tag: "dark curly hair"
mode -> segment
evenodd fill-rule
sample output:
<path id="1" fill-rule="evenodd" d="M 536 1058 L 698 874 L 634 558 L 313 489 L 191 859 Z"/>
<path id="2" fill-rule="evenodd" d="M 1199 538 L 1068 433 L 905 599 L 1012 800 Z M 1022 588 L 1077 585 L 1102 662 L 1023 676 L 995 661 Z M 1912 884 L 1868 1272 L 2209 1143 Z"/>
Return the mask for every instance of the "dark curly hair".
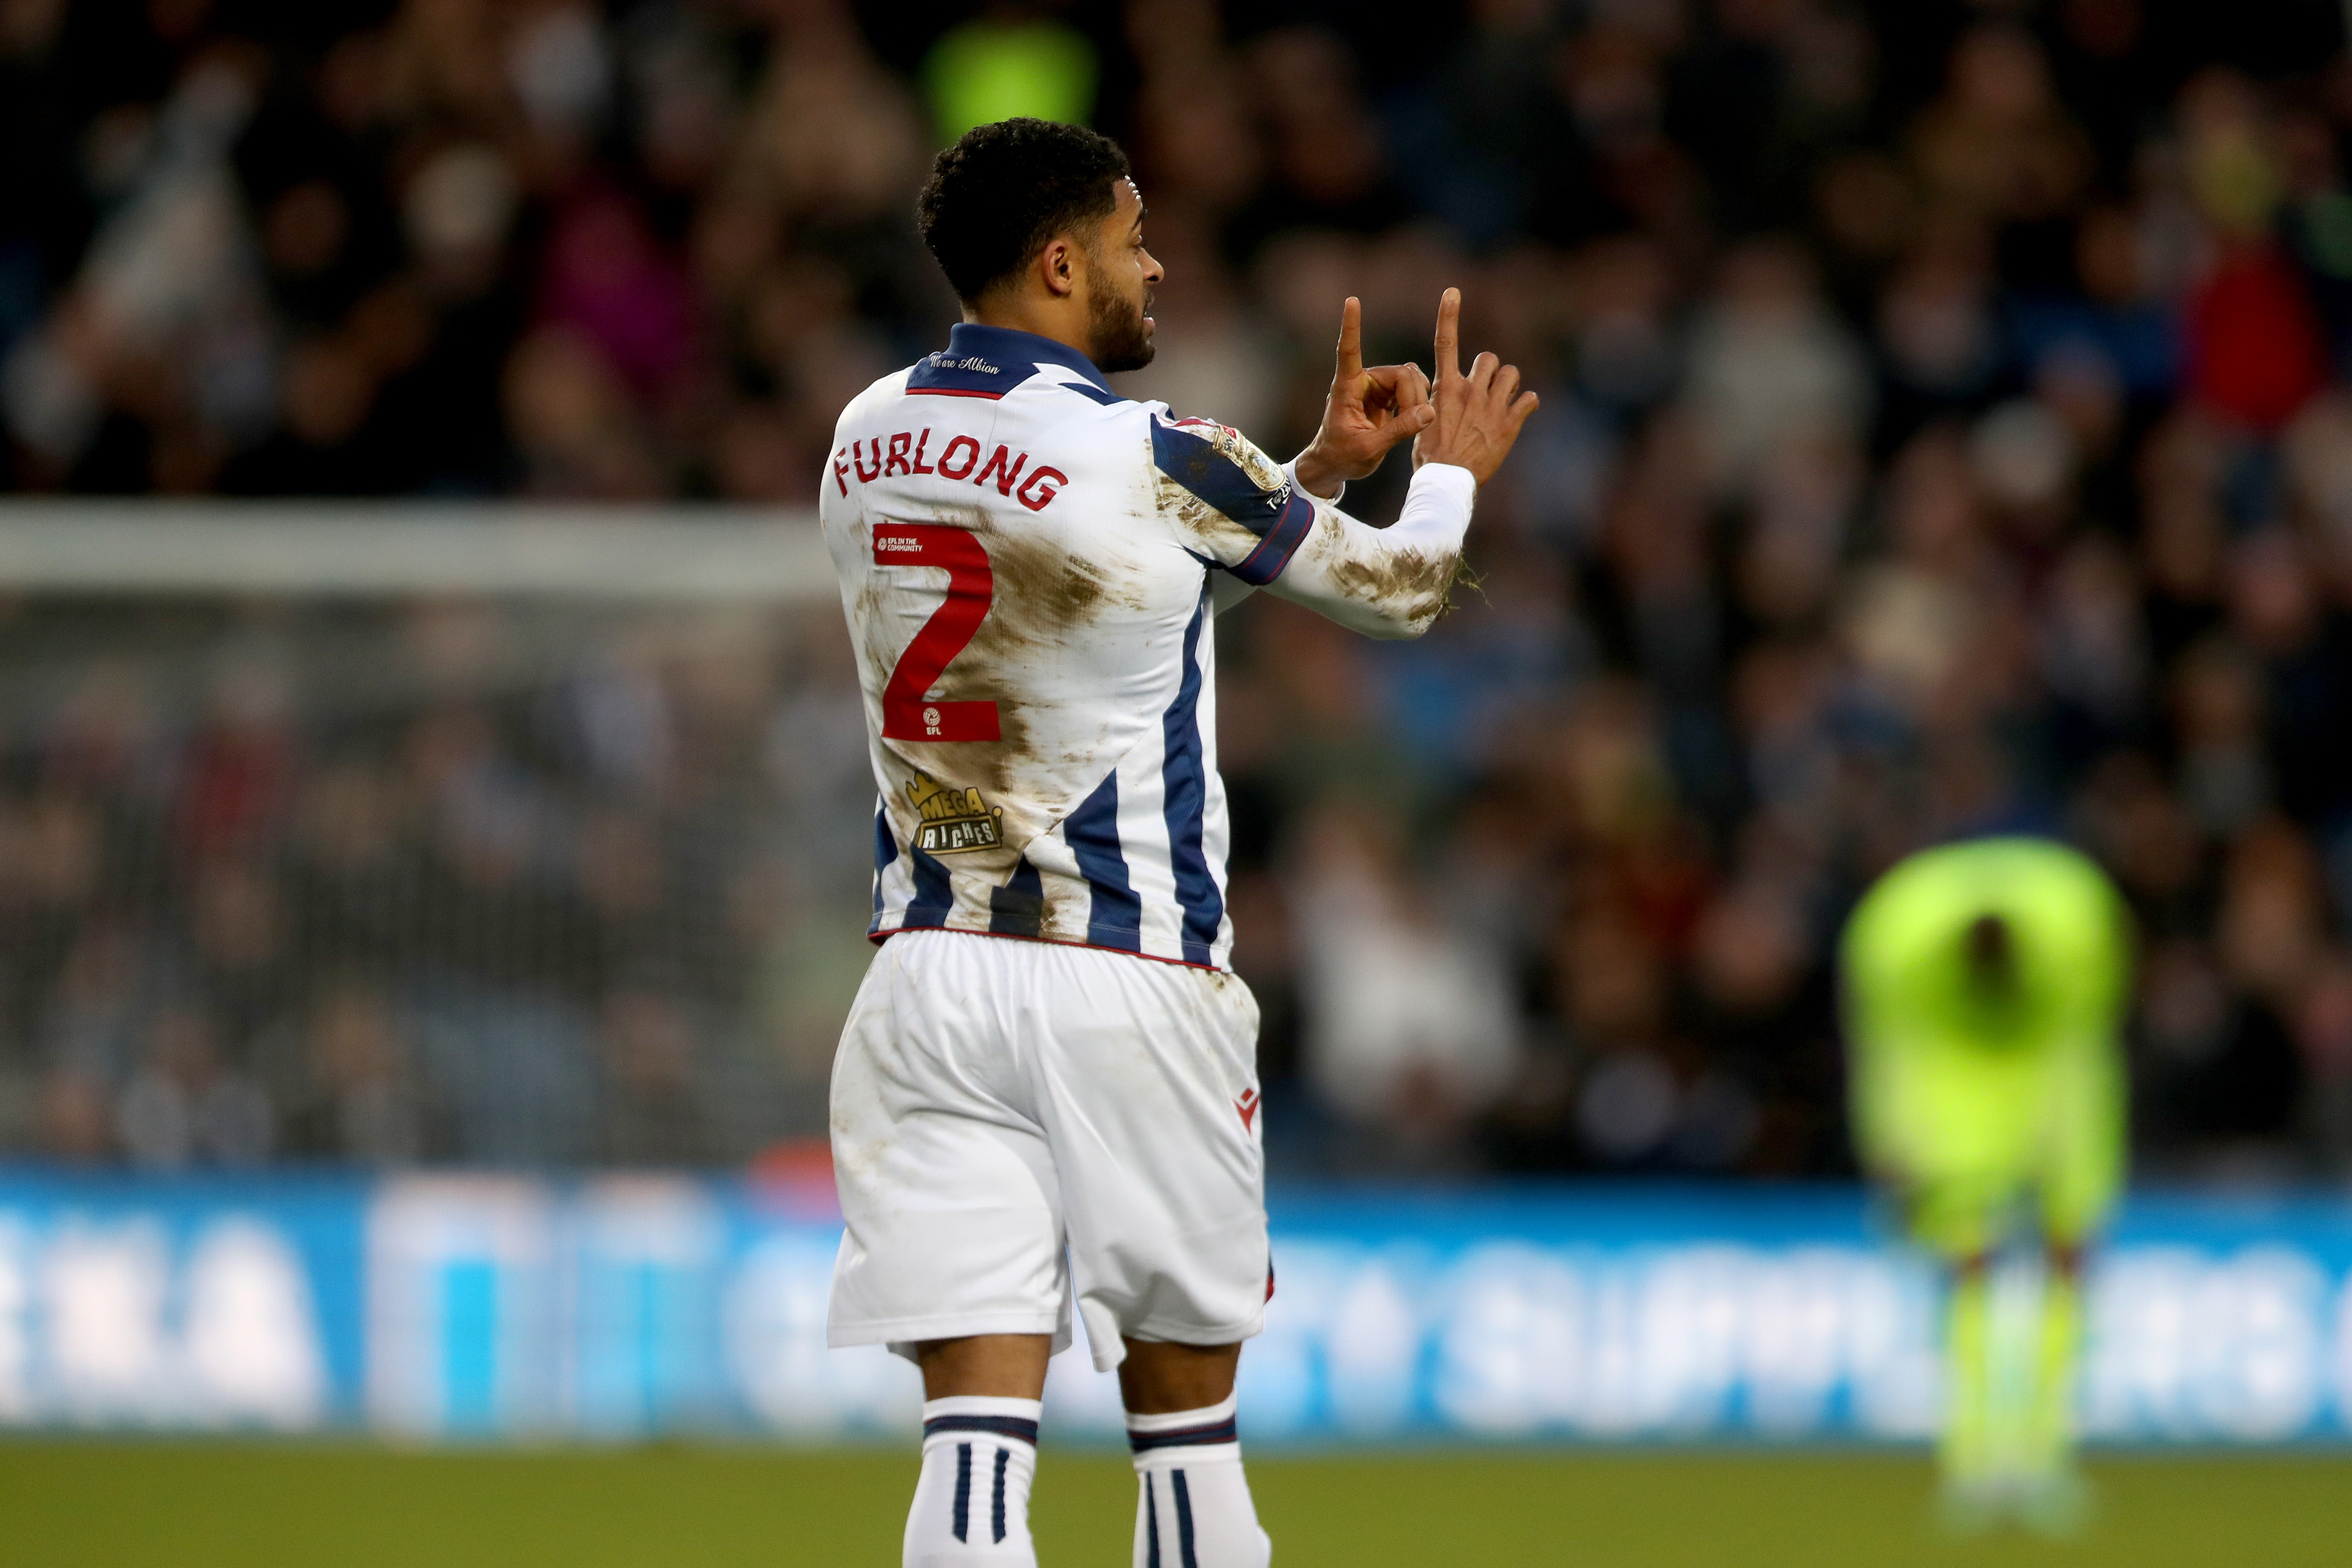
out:
<path id="1" fill-rule="evenodd" d="M 939 154 L 918 200 L 917 216 L 923 238 L 961 300 L 975 301 L 989 285 L 1024 266 L 1055 236 L 1105 218 L 1117 205 L 1113 181 L 1131 177 L 1129 160 L 1115 142 L 1086 128 L 1030 118 L 1016 118 L 975 127 Z"/>

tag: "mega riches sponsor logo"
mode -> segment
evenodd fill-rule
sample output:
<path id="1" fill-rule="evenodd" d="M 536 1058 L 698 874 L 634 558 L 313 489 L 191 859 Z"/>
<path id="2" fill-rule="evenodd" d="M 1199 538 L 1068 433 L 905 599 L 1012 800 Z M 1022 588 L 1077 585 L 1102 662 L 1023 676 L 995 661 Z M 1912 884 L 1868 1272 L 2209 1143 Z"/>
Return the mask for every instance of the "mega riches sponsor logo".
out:
<path id="1" fill-rule="evenodd" d="M 914 846 L 925 853 L 935 855 L 955 854 L 996 847 L 1002 843 L 1002 808 L 989 805 L 977 788 L 956 789 L 919 772 L 905 786 L 907 796 L 921 818 Z M 939 721 L 935 711 L 926 709 L 925 722 L 933 726 Z"/>

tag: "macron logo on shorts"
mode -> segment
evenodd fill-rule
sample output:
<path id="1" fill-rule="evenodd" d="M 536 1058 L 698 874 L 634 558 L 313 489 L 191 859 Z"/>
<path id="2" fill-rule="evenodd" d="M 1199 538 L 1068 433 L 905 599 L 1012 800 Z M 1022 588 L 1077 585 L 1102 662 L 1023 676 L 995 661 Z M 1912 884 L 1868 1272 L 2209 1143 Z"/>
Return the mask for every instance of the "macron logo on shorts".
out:
<path id="1" fill-rule="evenodd" d="M 1246 1089 L 1234 1103 L 1245 1130 L 1251 1130 L 1260 1103 L 1258 1092 L 1254 1089 Z"/>

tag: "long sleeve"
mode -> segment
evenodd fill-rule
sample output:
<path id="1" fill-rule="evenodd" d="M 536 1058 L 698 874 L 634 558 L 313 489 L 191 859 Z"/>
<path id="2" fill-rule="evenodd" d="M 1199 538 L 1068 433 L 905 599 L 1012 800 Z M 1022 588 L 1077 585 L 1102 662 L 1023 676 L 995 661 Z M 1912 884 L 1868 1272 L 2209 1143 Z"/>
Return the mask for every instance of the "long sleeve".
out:
<path id="1" fill-rule="evenodd" d="M 1475 497 L 1475 479 L 1466 468 L 1430 463 L 1416 472 L 1398 521 L 1385 529 L 1371 528 L 1327 503 L 1317 504 L 1315 520 L 1281 574 L 1266 585 L 1269 593 L 1316 610 L 1341 626 L 1376 638 L 1408 638 L 1422 636 L 1443 612 L 1456 574 Z"/>
<path id="2" fill-rule="evenodd" d="M 1151 430 L 1160 508 L 1187 549 L 1220 574 L 1213 596 L 1220 611 L 1257 587 L 1307 606 L 1352 630 L 1379 638 L 1410 638 L 1423 634 L 1444 608 L 1458 566 L 1477 487 L 1468 469 L 1431 463 L 1415 473 L 1401 519 L 1388 529 L 1371 528 L 1297 486 L 1294 475 L 1231 429 L 1205 421 L 1171 419 L 1155 411 Z"/>

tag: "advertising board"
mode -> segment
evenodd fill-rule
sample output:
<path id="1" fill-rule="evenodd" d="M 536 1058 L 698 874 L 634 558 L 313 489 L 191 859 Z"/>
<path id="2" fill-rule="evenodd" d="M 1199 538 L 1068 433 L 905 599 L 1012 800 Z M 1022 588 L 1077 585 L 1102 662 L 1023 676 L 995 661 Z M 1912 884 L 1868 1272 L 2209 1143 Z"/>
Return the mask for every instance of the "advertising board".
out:
<path id="1" fill-rule="evenodd" d="M 0 1175 L 0 1421 L 15 1426 L 292 1432 L 368 1428 L 425 1440 L 631 1440 L 662 1435 L 887 1441 L 913 1430 L 919 1394 L 911 1368 L 878 1349 L 827 1350 L 824 1311 L 838 1225 L 818 1193 L 695 1177 L 331 1176 L 153 1179 L 17 1171 Z M 1938 1402 L 1937 1279 L 1920 1258 L 1885 1240 L 1853 1191 L 1608 1186 L 1500 1190 L 1278 1192 L 1274 1204 L 1278 1292 L 1243 1363 L 1243 1419 L 1252 1442 L 1317 1445 L 1448 1441 L 1910 1441 L 1930 1431 Z M 2352 1205 L 2317 1196 L 2268 1200 L 2141 1195 L 2128 1206 L 2091 1276 L 2082 1418 L 2098 1441 L 2269 1444 L 2352 1439 Z M 1054 1363 L 1047 1422 L 1062 1438 L 1117 1439 L 1116 1379 L 1095 1373 L 1081 1343 Z M 2003 1275 L 2008 1316 L 2022 1326 L 2032 1285 L 2030 1260 Z"/>

